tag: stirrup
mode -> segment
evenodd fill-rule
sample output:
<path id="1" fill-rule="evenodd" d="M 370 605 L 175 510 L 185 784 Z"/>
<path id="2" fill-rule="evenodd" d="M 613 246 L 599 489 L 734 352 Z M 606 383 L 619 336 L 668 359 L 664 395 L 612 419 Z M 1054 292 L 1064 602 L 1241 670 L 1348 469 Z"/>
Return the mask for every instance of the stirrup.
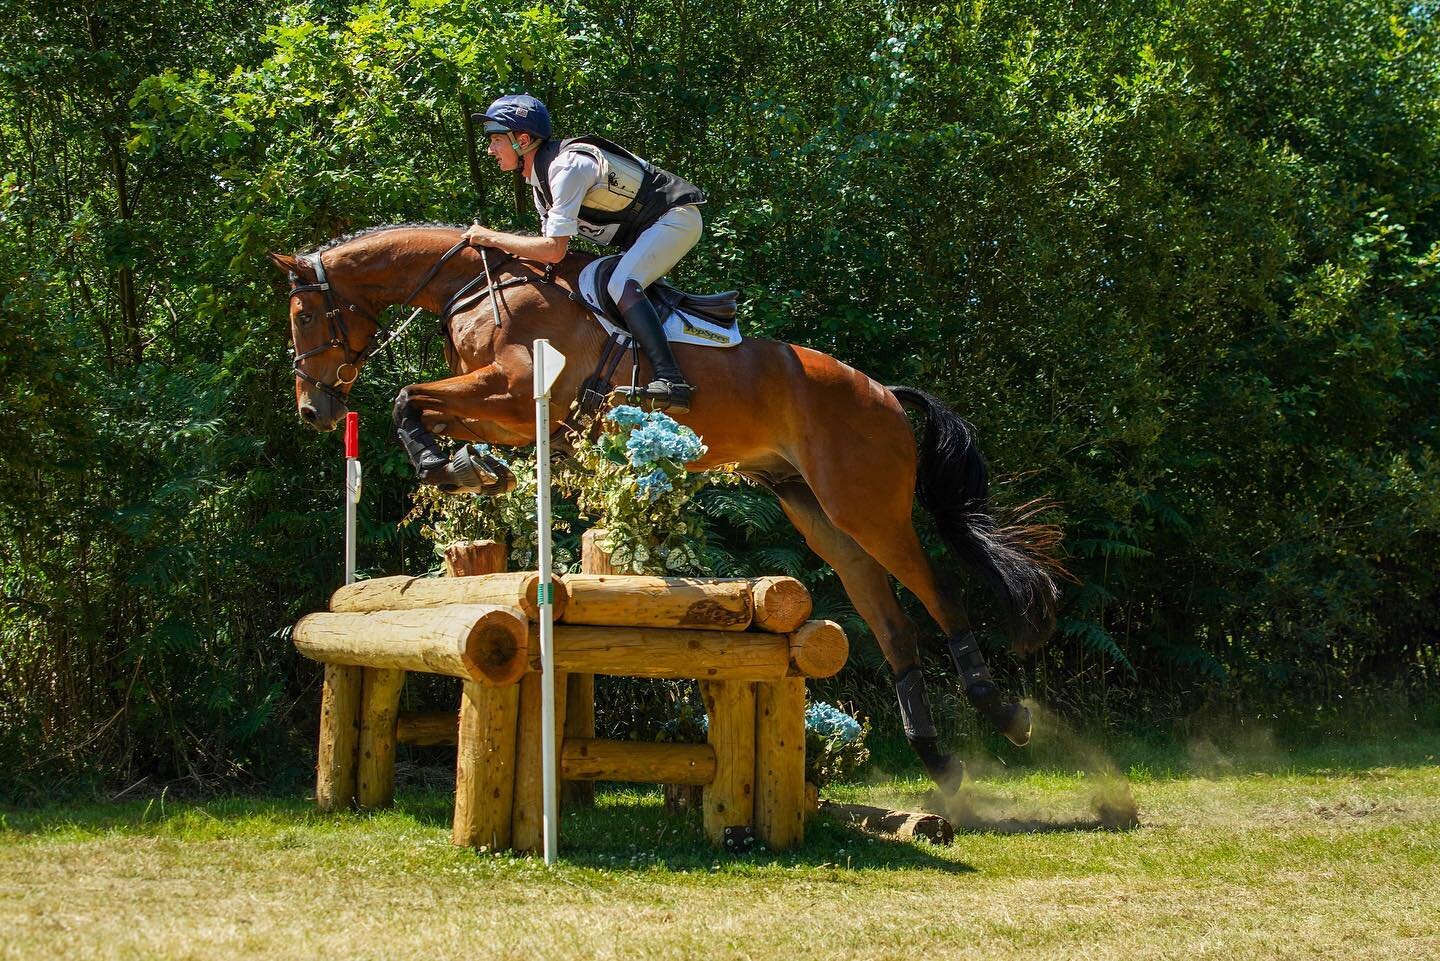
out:
<path id="1" fill-rule="evenodd" d="M 670 381 L 658 379 L 643 387 L 618 387 L 614 392 L 633 404 L 642 405 L 648 410 L 677 414 L 683 414 L 689 412 L 693 386 L 681 381 Z"/>

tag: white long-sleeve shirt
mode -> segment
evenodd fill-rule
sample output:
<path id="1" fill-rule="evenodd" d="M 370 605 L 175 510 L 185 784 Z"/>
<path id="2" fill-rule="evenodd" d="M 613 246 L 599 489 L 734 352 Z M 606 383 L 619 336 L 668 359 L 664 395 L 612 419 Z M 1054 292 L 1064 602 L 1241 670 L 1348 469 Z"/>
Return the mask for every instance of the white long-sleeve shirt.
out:
<path id="1" fill-rule="evenodd" d="M 541 234 L 545 237 L 570 237 L 583 234 L 589 239 L 604 243 L 615 233 L 616 225 L 608 225 L 597 232 L 583 230 L 578 215 L 583 200 L 587 193 L 599 183 L 601 172 L 600 166 L 593 157 L 579 150 L 565 150 L 556 157 L 549 167 L 549 185 L 554 203 L 546 210 L 538 188 L 541 181 L 534 170 L 526 180 L 532 187 L 532 196 L 541 219 Z"/>

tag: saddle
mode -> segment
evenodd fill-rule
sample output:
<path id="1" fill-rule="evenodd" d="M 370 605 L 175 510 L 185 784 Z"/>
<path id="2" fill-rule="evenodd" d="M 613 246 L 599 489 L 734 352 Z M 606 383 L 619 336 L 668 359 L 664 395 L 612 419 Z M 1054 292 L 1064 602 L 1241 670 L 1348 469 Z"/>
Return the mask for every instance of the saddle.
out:
<path id="1" fill-rule="evenodd" d="M 729 291 L 705 295 L 683 291 L 660 279 L 646 288 L 646 295 L 654 307 L 671 342 L 727 347 L 737 345 L 741 339 L 737 315 L 738 291 Z M 608 294 L 608 284 L 622 255 L 613 255 L 595 260 L 582 271 L 578 284 L 581 297 L 608 330 L 626 332 L 627 328 L 619 308 Z"/>

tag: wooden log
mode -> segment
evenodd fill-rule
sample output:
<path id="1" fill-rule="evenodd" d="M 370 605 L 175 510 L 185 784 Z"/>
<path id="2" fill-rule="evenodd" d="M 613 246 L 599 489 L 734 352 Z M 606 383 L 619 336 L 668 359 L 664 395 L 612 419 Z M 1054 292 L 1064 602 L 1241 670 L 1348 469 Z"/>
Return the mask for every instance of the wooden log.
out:
<path id="1" fill-rule="evenodd" d="M 807 621 L 813 611 L 813 601 L 808 591 L 801 582 L 794 578 L 781 576 L 772 576 L 756 579 L 752 585 L 752 605 L 754 613 L 752 625 L 755 629 L 775 633 L 788 633 L 796 630 Z"/>
<path id="2" fill-rule="evenodd" d="M 839 804 L 827 801 L 820 801 L 820 811 L 831 813 L 866 830 L 906 839 L 917 837 L 925 838 L 936 844 L 950 844 L 954 837 L 953 828 L 948 820 L 940 815 L 921 812 L 897 811 L 863 805 Z"/>
<path id="3" fill-rule="evenodd" d="M 715 750 L 709 744 L 689 744 L 619 741 L 593 738 L 586 739 L 566 737 L 561 747 L 560 768 L 562 776 L 574 780 L 592 782 L 598 780 L 646 783 L 671 783 L 691 785 L 704 785 L 713 782 L 716 769 Z"/>
<path id="4" fill-rule="evenodd" d="M 563 579 L 570 598 L 562 621 L 573 625 L 680 628 L 741 632 L 751 625 L 752 613 L 751 584 L 748 580 L 587 574 L 568 574 Z"/>
<path id="5" fill-rule="evenodd" d="M 774 682 L 756 683 L 755 798 L 754 823 L 757 837 L 773 850 L 786 850 L 802 843 L 804 834 L 805 804 L 805 681 L 802 676 Z"/>
<path id="6" fill-rule="evenodd" d="M 848 658 L 848 640 L 842 628 L 836 622 L 825 620 L 813 620 L 805 623 L 789 635 L 790 666 L 792 675 L 814 678 L 826 678 L 837 674 L 844 666 Z"/>
<path id="7" fill-rule="evenodd" d="M 566 742 L 587 740 L 595 738 L 595 675 L 586 673 L 572 673 L 567 675 L 566 707 L 564 733 Z M 562 784 L 562 805 L 574 807 L 591 807 L 594 802 L 594 785 L 592 780 L 573 778 L 564 774 L 562 764 L 562 777 L 571 778 Z"/>
<path id="8" fill-rule="evenodd" d="M 331 612 L 364 612 L 390 610 L 409 610 L 456 604 L 478 604 L 519 608 L 532 623 L 539 617 L 538 599 L 539 574 L 534 571 L 439 578 L 398 576 L 374 578 L 341 587 L 331 596 L 330 607 Z M 557 620 L 564 614 L 568 597 L 563 582 L 556 581 L 554 607 Z"/>
<path id="9" fill-rule="evenodd" d="M 408 670 L 449 675 L 495 685 L 513 684 L 526 669 L 529 642 L 526 619 L 514 608 L 477 605 L 452 605 L 444 607 L 405 611 L 381 611 L 366 613 L 315 613 L 302 618 L 293 631 L 293 643 L 302 654 L 325 663 Z"/>
<path id="10" fill-rule="evenodd" d="M 452 829 L 452 843 L 461 846 L 486 847 L 492 850 L 508 849 L 511 843 L 519 705 L 519 684 L 494 687 L 463 681 L 458 721 L 452 717 L 450 730 L 459 740 L 456 758 L 456 793 Z M 460 542 L 445 548 L 446 574 L 453 578 L 502 573 L 506 569 L 508 552 L 504 542 L 487 540 Z"/>
<path id="11" fill-rule="evenodd" d="M 456 763 L 456 791 L 451 842 L 457 846 L 486 847 L 493 851 L 511 847 L 513 821 L 520 686 L 491 687 L 466 680 L 462 686 L 461 706 L 458 724 L 459 740 Z"/>
<path id="12" fill-rule="evenodd" d="M 453 745 L 457 743 L 458 729 L 458 717 L 455 711 L 440 711 L 436 712 L 402 712 L 398 715 L 396 729 L 396 739 L 398 743 L 419 746 Z"/>
<path id="13" fill-rule="evenodd" d="M 716 772 L 714 779 L 704 790 L 703 807 L 704 830 L 714 845 L 725 847 L 725 828 L 739 828 L 753 825 L 754 814 L 755 738 L 755 684 L 741 681 L 702 681 L 700 685 L 708 716 L 708 742 L 715 754 Z"/>
<path id="14" fill-rule="evenodd" d="M 609 553 L 600 546 L 607 532 L 600 528 L 592 528 L 582 533 L 581 571 L 588 574 L 621 574 L 611 565 Z"/>
<path id="15" fill-rule="evenodd" d="M 389 806 L 394 801 L 394 766 L 398 709 L 405 678 L 405 671 L 386 669 L 365 669 L 362 687 L 358 752 L 357 798 L 360 809 L 371 809 Z"/>
<path id="16" fill-rule="evenodd" d="M 565 733 L 566 738 L 588 739 L 595 737 L 595 676 L 581 671 L 568 674 Z M 600 549 L 599 542 L 605 531 L 593 527 L 582 534 L 581 574 L 605 575 L 617 573 L 610 564 L 610 554 Z M 573 808 L 590 807 L 594 804 L 595 791 L 593 781 L 571 780 L 563 785 L 562 804 Z"/>
<path id="17" fill-rule="evenodd" d="M 359 667 L 335 664 L 325 664 L 317 756 L 316 804 L 323 811 L 343 810 L 353 806 L 356 795 L 356 754 L 359 734 L 362 671 Z"/>
<path id="18" fill-rule="evenodd" d="M 543 848 L 543 799 L 541 674 L 528 672 L 520 682 L 519 715 L 511 844 L 515 850 L 523 852 L 540 852 Z M 557 669 L 555 703 L 557 754 L 563 739 L 567 686 L 565 678 Z"/>
<path id="19" fill-rule="evenodd" d="M 444 548 L 444 563 L 447 577 L 457 577 L 496 573 L 506 571 L 508 564 L 508 546 L 505 541 L 485 539 L 455 542 Z"/>
<path id="20" fill-rule="evenodd" d="M 555 626 L 556 670 L 610 675 L 678 679 L 751 680 L 775 680 L 787 675 L 790 669 L 788 637 L 754 632 L 725 632 L 685 629 L 602 627 L 559 625 Z M 532 629 L 530 671 L 539 671 L 537 631 Z"/>

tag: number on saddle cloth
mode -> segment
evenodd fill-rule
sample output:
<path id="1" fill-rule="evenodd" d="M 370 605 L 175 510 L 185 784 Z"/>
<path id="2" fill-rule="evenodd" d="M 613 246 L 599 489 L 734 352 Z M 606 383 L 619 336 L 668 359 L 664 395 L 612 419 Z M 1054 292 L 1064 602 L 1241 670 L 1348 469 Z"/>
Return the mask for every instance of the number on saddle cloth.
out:
<path id="1" fill-rule="evenodd" d="M 662 280 L 649 285 L 646 293 L 661 320 L 670 342 L 716 347 L 734 347 L 742 340 L 737 317 L 737 291 L 700 295 L 680 290 Z M 626 333 L 626 326 L 619 310 L 608 294 L 608 283 L 622 255 L 614 255 L 595 260 L 583 269 L 578 282 L 580 296 L 609 333 Z"/>

